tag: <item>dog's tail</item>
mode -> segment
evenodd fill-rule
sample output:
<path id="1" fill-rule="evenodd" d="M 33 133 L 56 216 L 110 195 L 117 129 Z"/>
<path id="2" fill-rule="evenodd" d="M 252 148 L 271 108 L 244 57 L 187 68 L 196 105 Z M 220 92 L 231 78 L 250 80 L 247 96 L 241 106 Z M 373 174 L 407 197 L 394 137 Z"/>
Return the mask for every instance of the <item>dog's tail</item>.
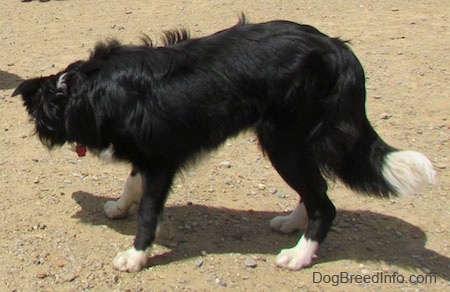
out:
<path id="1" fill-rule="evenodd" d="M 314 61 L 309 70 L 313 70 L 321 76 L 321 81 L 326 75 L 329 84 L 315 84 L 316 91 L 320 91 L 320 98 L 312 102 L 317 109 L 314 114 L 320 113 L 320 118 L 311 117 L 317 121 L 308 139 L 308 152 L 324 172 L 338 177 L 351 188 L 357 191 L 386 197 L 390 194 L 401 195 L 411 194 L 418 191 L 423 184 L 434 184 L 435 172 L 431 163 L 427 157 L 420 153 L 413 151 L 401 151 L 390 146 L 383 141 L 370 124 L 366 116 L 365 107 L 365 78 L 363 69 L 356 57 L 347 45 L 338 39 L 333 39 L 337 48 L 335 52 L 321 55 L 321 61 Z"/>

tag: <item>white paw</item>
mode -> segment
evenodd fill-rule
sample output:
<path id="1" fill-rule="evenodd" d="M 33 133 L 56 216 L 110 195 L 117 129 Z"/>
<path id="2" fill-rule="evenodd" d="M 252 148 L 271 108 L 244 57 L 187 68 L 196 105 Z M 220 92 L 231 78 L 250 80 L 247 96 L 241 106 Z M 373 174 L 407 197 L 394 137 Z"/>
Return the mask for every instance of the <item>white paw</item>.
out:
<path id="1" fill-rule="evenodd" d="M 119 203 L 116 201 L 107 201 L 104 206 L 104 210 L 106 214 L 107 217 L 111 219 L 115 219 L 122 218 L 126 217 L 128 213 L 128 209 L 124 209 L 120 208 Z"/>
<path id="2" fill-rule="evenodd" d="M 312 264 L 314 258 L 319 246 L 318 242 L 306 239 L 302 236 L 299 242 L 295 247 L 288 249 L 284 249 L 277 255 L 276 262 L 277 266 L 291 270 L 299 270 Z"/>
<path id="3" fill-rule="evenodd" d="M 118 253 L 113 261 L 114 268 L 120 271 L 132 272 L 136 272 L 140 271 L 147 266 L 149 259 L 147 253 L 144 251 L 137 251 L 134 247 L 122 252 Z"/>
<path id="4" fill-rule="evenodd" d="M 285 233 L 291 233 L 298 230 L 305 228 L 308 220 L 306 209 L 303 203 L 300 203 L 289 215 L 283 216 L 277 216 L 273 218 L 270 222 L 270 226 L 273 230 Z"/>

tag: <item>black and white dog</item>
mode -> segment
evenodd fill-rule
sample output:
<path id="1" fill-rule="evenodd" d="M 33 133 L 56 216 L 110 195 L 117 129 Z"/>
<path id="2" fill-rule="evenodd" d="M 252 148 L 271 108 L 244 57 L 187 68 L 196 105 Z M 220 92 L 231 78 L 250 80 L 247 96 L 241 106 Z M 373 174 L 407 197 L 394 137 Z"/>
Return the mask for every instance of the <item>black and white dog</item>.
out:
<path id="1" fill-rule="evenodd" d="M 300 203 L 290 215 L 277 217 L 271 221 L 271 227 L 282 232 L 290 232 L 306 225 L 306 230 L 295 247 L 281 251 L 276 260 L 278 266 L 296 270 L 310 265 L 320 243 L 324 240 L 336 214 L 335 208 L 327 196 L 327 184 L 324 177 L 337 177 L 354 190 L 385 197 L 391 194 L 400 195 L 414 193 L 423 183 L 433 183 L 435 174 L 431 162 L 422 154 L 412 151 L 400 151 L 386 144 L 372 128 L 365 114 L 365 78 L 363 69 L 357 58 L 343 40 L 326 36 L 313 27 L 285 21 L 249 24 L 242 18 L 236 26 L 202 38 L 190 39 L 184 30 L 165 32 L 165 46 L 155 48 L 149 40 L 140 46 L 124 45 L 114 40 L 97 45 L 87 61 L 77 61 L 55 75 L 27 80 L 18 86 L 13 95 L 21 94 L 29 114 L 35 122 L 37 135 L 49 149 L 67 142 L 76 142 L 103 156 L 130 162 L 133 170 L 125 185 L 124 193 L 117 202 L 108 202 L 104 208 L 110 218 L 125 216 L 131 203 L 139 201 L 137 231 L 133 247 L 114 258 L 114 268 L 124 271 L 139 271 L 148 264 L 147 250 L 151 245 L 174 177 L 181 168 L 203 152 L 217 148 L 229 137 L 249 128 L 255 129 L 261 147 L 280 175 L 301 197 Z"/>

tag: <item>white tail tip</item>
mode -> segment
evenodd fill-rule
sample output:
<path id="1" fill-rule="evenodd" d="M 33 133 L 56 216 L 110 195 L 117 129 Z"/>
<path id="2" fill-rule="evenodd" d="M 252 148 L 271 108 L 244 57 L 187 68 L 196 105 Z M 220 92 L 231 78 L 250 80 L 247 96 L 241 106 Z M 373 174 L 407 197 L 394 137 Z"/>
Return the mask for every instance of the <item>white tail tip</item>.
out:
<path id="1" fill-rule="evenodd" d="M 415 151 L 397 151 L 388 154 L 385 159 L 383 170 L 383 176 L 396 191 L 397 195 L 404 195 L 413 194 L 420 190 L 425 185 L 435 183 L 436 172 L 434 171 L 433 166 L 429 159 L 424 155 Z"/>

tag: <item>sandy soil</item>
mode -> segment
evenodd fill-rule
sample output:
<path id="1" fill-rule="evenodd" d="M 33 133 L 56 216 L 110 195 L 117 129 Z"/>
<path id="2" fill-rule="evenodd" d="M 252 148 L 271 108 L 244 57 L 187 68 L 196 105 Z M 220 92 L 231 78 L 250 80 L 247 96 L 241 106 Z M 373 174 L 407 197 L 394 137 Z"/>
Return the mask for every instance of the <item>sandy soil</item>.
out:
<path id="1" fill-rule="evenodd" d="M 74 0 L 24 3 L 13 0 L 3 2 L 0 9 L 0 188 L 0 291 L 164 291 L 183 290 L 282 291 L 305 290 L 363 290 L 442 291 L 450 289 L 450 209 L 449 205 L 450 179 L 449 145 L 450 131 L 450 31 L 449 27 L 450 1 L 440 1 L 340 1 L 309 0 L 301 1 L 218 1 Z M 119 197 L 128 171 L 128 165 L 105 165 L 91 156 L 79 159 L 67 146 L 49 153 L 32 134 L 33 130 L 19 99 L 10 97 L 13 90 L 22 79 L 56 72 L 75 60 L 86 57 L 96 41 L 114 37 L 126 42 L 137 43 L 143 32 L 158 40 L 160 31 L 180 27 L 187 27 L 193 36 L 202 36 L 233 25 L 242 10 L 252 22 L 276 19 L 284 19 L 311 24 L 330 35 L 349 38 L 367 73 L 368 115 L 379 133 L 394 146 L 422 151 L 435 163 L 438 174 L 438 183 L 414 196 L 381 200 L 354 194 L 337 182 L 330 182 L 330 196 L 339 210 L 333 229 L 320 251 L 313 267 L 295 273 L 276 268 L 274 261 L 280 249 L 294 245 L 300 234 L 284 235 L 270 231 L 268 221 L 274 216 L 290 210 L 296 204 L 297 196 L 277 175 L 259 151 L 254 136 L 249 133 L 234 139 L 177 180 L 167 206 L 167 227 L 155 247 L 151 267 L 137 274 L 119 273 L 112 268 L 111 262 L 116 253 L 131 245 L 135 229 L 135 215 L 123 220 L 107 220 L 101 208 L 108 199 Z M 333 275 L 369 276 L 374 282 L 376 274 L 395 275 L 388 283 L 328 283 Z M 434 283 L 408 284 L 410 275 Z M 256 267 L 247 267 L 252 260 Z"/>

